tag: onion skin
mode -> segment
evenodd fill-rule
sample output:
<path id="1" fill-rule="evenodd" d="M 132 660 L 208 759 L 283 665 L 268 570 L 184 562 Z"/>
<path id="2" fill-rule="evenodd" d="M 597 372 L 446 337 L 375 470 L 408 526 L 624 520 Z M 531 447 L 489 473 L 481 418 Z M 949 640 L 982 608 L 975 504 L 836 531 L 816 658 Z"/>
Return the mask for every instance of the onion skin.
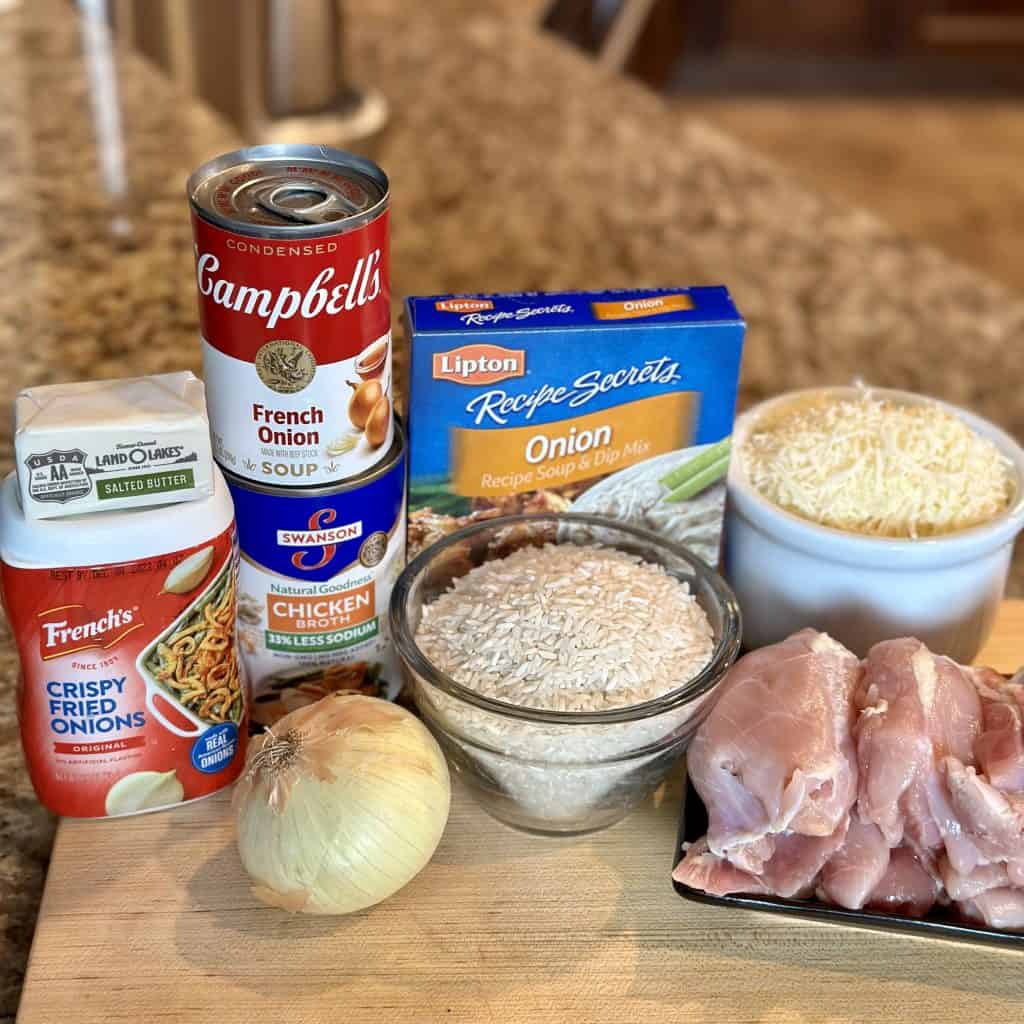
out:
<path id="1" fill-rule="evenodd" d="M 289 911 L 316 914 L 346 914 L 370 907 L 401 889 L 428 863 L 442 837 L 450 806 L 450 781 L 443 753 L 424 725 L 408 711 L 386 701 L 360 695 L 331 696 L 288 714 L 250 745 L 246 771 L 235 788 L 234 802 L 239 853 L 257 899 Z"/>
<path id="2" fill-rule="evenodd" d="M 353 388 L 353 392 L 349 399 L 348 410 L 348 416 L 354 427 L 361 430 L 365 428 L 370 417 L 376 406 L 384 396 L 384 392 L 379 380 L 371 379 L 359 384 L 349 382 L 349 386 Z"/>
<path id="3" fill-rule="evenodd" d="M 368 444 L 373 448 L 378 448 L 385 442 L 390 421 L 390 404 L 387 397 L 382 395 L 371 411 L 365 425 L 365 436 Z"/>

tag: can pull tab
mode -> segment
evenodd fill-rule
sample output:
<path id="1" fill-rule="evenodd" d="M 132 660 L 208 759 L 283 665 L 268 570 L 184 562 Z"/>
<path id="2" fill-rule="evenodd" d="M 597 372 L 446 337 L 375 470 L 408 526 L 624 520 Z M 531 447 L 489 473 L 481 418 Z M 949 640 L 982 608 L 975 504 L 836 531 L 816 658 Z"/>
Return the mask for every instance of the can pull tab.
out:
<path id="1" fill-rule="evenodd" d="M 256 203 L 268 213 L 296 223 L 313 224 L 335 221 L 359 212 L 359 207 L 340 193 L 312 183 L 293 183 L 273 185 L 255 194 Z"/>

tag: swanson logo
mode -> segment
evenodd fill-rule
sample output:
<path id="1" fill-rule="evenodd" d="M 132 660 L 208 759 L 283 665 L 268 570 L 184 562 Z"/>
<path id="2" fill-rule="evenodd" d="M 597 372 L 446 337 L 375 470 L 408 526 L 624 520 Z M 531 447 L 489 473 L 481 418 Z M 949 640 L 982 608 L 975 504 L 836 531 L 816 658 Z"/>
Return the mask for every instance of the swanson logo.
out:
<path id="1" fill-rule="evenodd" d="M 362 521 L 334 526 L 338 510 L 327 508 L 313 512 L 309 518 L 307 530 L 277 530 L 277 546 L 304 549 L 295 551 L 291 557 L 291 563 L 297 569 L 305 571 L 318 570 L 329 564 L 334 557 L 338 545 L 361 537 L 363 532 Z M 307 559 L 314 557 L 311 548 L 320 548 L 320 555 L 314 563 Z"/>
<path id="2" fill-rule="evenodd" d="M 465 298 L 455 298 L 435 301 L 434 305 L 437 312 L 464 313 L 475 312 L 494 309 L 493 300 Z"/>
<path id="3" fill-rule="evenodd" d="M 138 608 L 109 609 L 98 616 L 84 605 L 74 604 L 54 608 L 39 613 L 40 625 L 40 654 L 44 661 L 64 655 L 89 649 L 109 649 L 130 633 L 144 625 Z"/>
<path id="4" fill-rule="evenodd" d="M 488 343 L 473 343 L 442 353 L 434 353 L 432 378 L 468 385 L 491 384 L 511 378 L 523 377 L 526 371 L 525 360 L 525 350 L 514 350 Z"/>

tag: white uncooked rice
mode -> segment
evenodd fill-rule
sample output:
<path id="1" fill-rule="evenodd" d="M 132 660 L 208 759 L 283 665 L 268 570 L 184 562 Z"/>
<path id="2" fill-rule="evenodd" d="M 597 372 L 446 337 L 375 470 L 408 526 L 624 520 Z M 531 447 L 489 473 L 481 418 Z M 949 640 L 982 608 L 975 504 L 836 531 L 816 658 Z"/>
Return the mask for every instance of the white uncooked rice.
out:
<path id="1" fill-rule="evenodd" d="M 587 545 L 528 547 L 477 567 L 456 580 L 452 588 L 424 608 L 416 640 L 425 655 L 459 683 L 486 696 L 523 707 L 570 712 L 621 708 L 662 696 L 687 683 L 709 662 L 715 643 L 706 614 L 685 585 L 655 565 L 618 550 Z M 461 747 L 461 754 L 473 760 L 475 774 L 487 780 L 495 798 L 515 806 L 511 816 L 527 824 L 569 828 L 585 819 L 595 824 L 603 814 L 612 819 L 660 780 L 675 751 L 658 750 L 626 762 L 614 760 L 671 739 L 688 737 L 700 719 L 702 700 L 661 715 L 610 725 L 537 723 L 483 711 L 431 687 L 421 687 L 425 713 Z"/>
<path id="2" fill-rule="evenodd" d="M 661 696 L 689 680 L 710 660 L 714 639 L 707 617 L 685 584 L 668 575 L 662 567 L 616 549 L 569 544 L 522 548 L 505 558 L 484 563 L 456 580 L 453 587 L 425 609 L 416 639 L 426 655 L 459 683 L 484 695 L 524 707 L 562 711 L 589 711 L 628 706 Z"/>

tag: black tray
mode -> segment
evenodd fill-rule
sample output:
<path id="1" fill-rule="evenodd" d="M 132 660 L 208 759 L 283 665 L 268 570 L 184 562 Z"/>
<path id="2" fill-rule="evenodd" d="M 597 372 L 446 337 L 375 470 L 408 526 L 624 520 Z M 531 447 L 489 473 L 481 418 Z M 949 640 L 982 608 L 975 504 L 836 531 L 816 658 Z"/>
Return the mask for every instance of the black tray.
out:
<path id="1" fill-rule="evenodd" d="M 975 943 L 983 943 L 1024 952 L 1024 934 L 1011 933 L 965 923 L 951 912 L 942 909 L 934 910 L 925 918 L 916 919 L 870 910 L 850 910 L 812 900 L 800 900 L 754 895 L 715 896 L 673 880 L 673 886 L 681 897 L 703 903 L 777 913 L 814 921 L 825 921 L 872 930 L 903 933 L 911 936 L 939 938 Z M 708 823 L 706 809 L 689 780 L 685 788 L 673 869 L 682 858 L 683 842 L 694 842 L 705 835 Z"/>

